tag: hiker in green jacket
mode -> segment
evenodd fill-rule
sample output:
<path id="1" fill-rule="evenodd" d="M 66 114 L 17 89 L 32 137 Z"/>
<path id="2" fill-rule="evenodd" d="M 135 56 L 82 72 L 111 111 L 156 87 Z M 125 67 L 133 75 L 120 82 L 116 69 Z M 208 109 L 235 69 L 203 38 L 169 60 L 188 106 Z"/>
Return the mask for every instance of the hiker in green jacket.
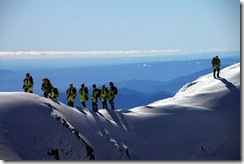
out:
<path id="1" fill-rule="evenodd" d="M 26 77 L 23 81 L 23 88 L 25 92 L 33 93 L 33 88 L 34 84 L 32 76 L 31 77 L 29 71 L 27 74 L 26 72 Z"/>
<path id="2" fill-rule="evenodd" d="M 57 88 L 53 87 L 51 90 L 50 97 L 51 100 L 56 101 L 57 101 L 58 95 L 59 97 L 59 92 Z"/>
<path id="3" fill-rule="evenodd" d="M 66 93 L 67 101 L 68 99 L 68 104 L 70 107 L 74 107 L 74 103 L 76 95 L 76 89 L 73 85 L 72 83 L 70 84 L 69 85 L 69 89 L 67 89 Z"/>
<path id="4" fill-rule="evenodd" d="M 93 84 L 92 87 L 93 87 L 92 98 L 92 109 L 94 112 L 98 112 L 98 106 L 97 101 L 98 103 L 98 99 L 100 96 L 100 91 L 101 93 L 100 89 L 96 88 L 96 84 Z"/>
<path id="5" fill-rule="evenodd" d="M 217 57 L 219 56 L 215 56 L 212 60 L 213 73 L 213 77 L 216 78 L 216 71 L 217 73 L 217 78 L 221 77 L 219 75 L 220 71 L 220 67 L 221 63 L 219 58 Z"/>
<path id="6" fill-rule="evenodd" d="M 108 96 L 108 92 L 109 92 L 106 86 L 105 85 L 104 83 L 102 86 L 100 97 L 102 104 L 102 108 L 104 109 L 108 109 L 107 102 Z"/>
<path id="7" fill-rule="evenodd" d="M 110 87 L 108 94 L 109 103 L 110 103 L 112 111 L 113 110 L 115 109 L 114 100 L 116 94 L 117 96 L 118 92 L 117 87 L 114 86 L 113 82 L 111 82 L 109 83 Z"/>
<path id="8" fill-rule="evenodd" d="M 53 87 L 53 86 L 48 78 L 43 78 L 42 80 L 42 84 L 41 88 L 44 94 L 44 98 L 45 96 L 47 98 L 49 94 L 50 94 Z"/>
<path id="9" fill-rule="evenodd" d="M 80 91 L 79 89 L 80 100 L 83 107 L 84 108 L 86 108 L 86 102 L 88 101 L 89 95 L 88 89 L 83 82 L 81 85 Z"/>

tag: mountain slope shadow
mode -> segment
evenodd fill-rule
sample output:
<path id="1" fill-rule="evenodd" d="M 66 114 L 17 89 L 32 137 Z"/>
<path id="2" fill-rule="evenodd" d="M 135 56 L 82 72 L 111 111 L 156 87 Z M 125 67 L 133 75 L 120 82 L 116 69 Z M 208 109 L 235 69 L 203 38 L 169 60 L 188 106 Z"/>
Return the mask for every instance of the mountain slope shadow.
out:
<path id="1" fill-rule="evenodd" d="M 97 123 L 97 127 L 99 130 L 102 136 L 111 147 L 109 147 L 116 151 L 118 156 L 117 157 L 118 159 L 122 159 L 127 160 L 125 159 L 130 159 L 129 148 L 123 143 L 117 139 L 116 135 L 114 135 L 107 130 L 114 126 L 113 124 L 113 120 L 110 120 L 105 117 L 102 113 L 98 112 L 91 112 L 92 116 L 93 116 Z M 119 125 L 120 129 L 118 129 L 120 132 L 121 127 Z M 116 121 L 115 123 L 117 124 Z M 108 127 L 109 126 L 111 127 Z"/>
<path id="2" fill-rule="evenodd" d="M 224 78 L 218 78 L 218 80 L 222 81 L 230 91 L 235 92 L 240 90 L 235 86 L 235 85 Z"/>

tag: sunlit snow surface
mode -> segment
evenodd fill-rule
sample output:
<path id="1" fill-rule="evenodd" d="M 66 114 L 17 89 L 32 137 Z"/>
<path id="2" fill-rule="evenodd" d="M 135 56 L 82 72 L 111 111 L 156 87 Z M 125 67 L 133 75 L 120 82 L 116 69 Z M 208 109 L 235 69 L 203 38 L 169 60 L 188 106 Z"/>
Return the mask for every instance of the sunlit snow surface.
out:
<path id="1" fill-rule="evenodd" d="M 92 154 L 96 160 L 240 160 L 240 64 L 236 64 L 221 70 L 220 79 L 214 79 L 211 73 L 201 77 L 192 82 L 187 84 L 181 88 L 175 96 L 167 99 L 157 101 L 146 106 L 138 107 L 126 110 L 110 110 L 100 109 L 98 113 L 79 107 L 71 108 L 59 102 L 55 102 L 37 95 L 19 92 L 0 92 L 0 159 L 5 160 L 55 160 L 55 155 L 52 155 L 51 151 L 56 149 L 59 153 L 59 160 L 90 160 Z M 93 152 L 89 152 L 88 147 L 92 148 Z"/>

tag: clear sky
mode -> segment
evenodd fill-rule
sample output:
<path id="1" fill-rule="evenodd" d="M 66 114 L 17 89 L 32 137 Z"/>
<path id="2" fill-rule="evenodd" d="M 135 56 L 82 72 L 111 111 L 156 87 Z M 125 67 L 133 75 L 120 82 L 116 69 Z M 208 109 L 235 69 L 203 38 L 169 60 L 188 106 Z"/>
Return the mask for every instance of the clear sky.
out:
<path id="1" fill-rule="evenodd" d="M 118 50 L 123 51 L 136 50 L 141 51 L 162 50 L 185 51 L 189 52 L 200 51 L 206 51 L 215 49 L 230 50 L 240 50 L 240 0 L 0 0 L 0 51 L 116 51 Z"/>

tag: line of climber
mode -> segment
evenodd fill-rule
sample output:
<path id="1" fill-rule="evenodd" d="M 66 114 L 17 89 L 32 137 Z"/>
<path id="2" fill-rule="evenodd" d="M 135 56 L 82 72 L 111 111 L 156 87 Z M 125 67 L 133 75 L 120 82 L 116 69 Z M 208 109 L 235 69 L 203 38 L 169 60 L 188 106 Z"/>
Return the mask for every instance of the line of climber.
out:
<path id="1" fill-rule="evenodd" d="M 113 111 L 115 109 L 114 100 L 115 96 L 118 94 L 118 90 L 116 86 L 115 88 L 113 81 L 109 82 L 109 88 L 108 88 L 103 84 L 101 89 L 97 88 L 96 84 L 92 84 L 92 93 L 91 97 L 92 103 L 92 109 L 94 112 L 98 112 L 98 101 L 99 99 L 102 103 L 102 108 L 104 109 L 108 109 L 107 99 Z M 59 97 L 59 92 L 57 88 L 53 86 L 48 78 L 43 78 L 41 88 L 43 92 L 44 97 L 48 98 L 48 97 L 54 101 L 57 101 L 58 95 Z M 74 107 L 75 98 L 77 95 L 77 91 L 73 84 L 69 84 L 69 87 L 66 92 L 66 96 L 68 103 L 69 107 Z M 82 83 L 80 88 L 79 91 L 79 95 L 80 101 L 84 109 L 85 107 L 86 109 L 86 104 L 89 98 L 89 91 L 87 87 L 86 87 L 84 83 Z M 34 83 L 33 79 L 30 73 L 26 73 L 26 77 L 23 82 L 23 88 L 25 92 L 33 93 L 33 89 Z"/>

